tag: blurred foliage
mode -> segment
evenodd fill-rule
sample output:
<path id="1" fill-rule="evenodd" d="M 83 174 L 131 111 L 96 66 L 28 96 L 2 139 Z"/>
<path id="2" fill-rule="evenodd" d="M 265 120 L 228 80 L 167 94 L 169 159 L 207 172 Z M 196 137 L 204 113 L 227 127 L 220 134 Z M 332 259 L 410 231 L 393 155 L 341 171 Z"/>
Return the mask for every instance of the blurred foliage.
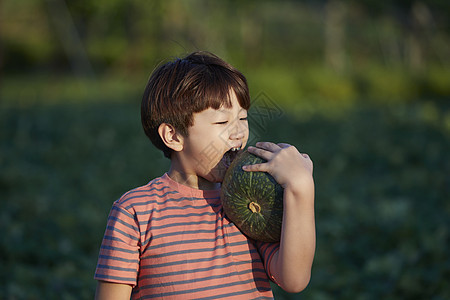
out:
<path id="1" fill-rule="evenodd" d="M 70 1 L 56 0 L 1 0 L 0 9 L 0 87 L 7 88 L 11 79 L 26 75 L 35 79 L 70 76 L 103 82 L 109 80 L 116 82 L 126 77 L 128 81 L 142 87 L 141 79 L 146 78 L 160 61 L 198 49 L 212 51 L 238 67 L 249 76 L 252 89 L 256 91 L 264 90 L 274 96 L 279 102 L 289 104 L 300 95 L 310 101 L 323 100 L 348 103 L 360 99 L 369 99 L 386 102 L 432 97 L 446 98 L 450 93 L 450 39 L 449 2 L 440 0 L 420 1 L 391 0 L 380 3 L 371 0 L 357 1 L 324 0 L 320 1 L 219 1 L 197 0 L 190 1 L 172 0 L 161 1 L 87 0 Z"/>
<path id="2" fill-rule="evenodd" d="M 110 104 L 106 106 L 99 105 L 87 106 L 59 106 L 16 108 L 3 109 L 0 116 L 1 140 L 0 158 L 1 172 L 0 187 L 3 206 L 0 220 L 2 226 L 8 230 L 2 236 L 1 254 L 1 299 L 91 299 L 95 288 L 93 277 L 99 245 L 111 202 L 134 184 L 144 183 L 159 173 L 167 163 L 160 154 L 153 151 L 139 127 L 139 114 L 137 107 Z"/>
<path id="3" fill-rule="evenodd" d="M 0 196 L 3 206 L 0 215 L 0 226 L 5 229 L 0 240 L 0 299 L 92 299 L 96 284 L 93 278 L 98 251 L 111 205 L 122 193 L 159 175 L 167 169 L 169 162 L 151 146 L 140 127 L 139 103 L 147 78 L 155 66 L 163 60 L 199 49 L 214 52 L 240 69 L 248 78 L 252 97 L 256 106 L 266 102 L 277 107 L 273 112 L 251 110 L 252 141 L 260 139 L 292 143 L 313 157 L 317 190 L 317 251 L 310 285 L 302 294 L 292 295 L 275 288 L 276 299 L 450 299 L 450 289 L 445 280 L 450 277 L 449 240 L 450 150 L 450 38 L 450 2 L 441 0 L 420 1 L 390 0 L 252 1 L 163 0 L 151 1 L 99 0 L 95 1 L 29 0 L 0 0 Z"/>

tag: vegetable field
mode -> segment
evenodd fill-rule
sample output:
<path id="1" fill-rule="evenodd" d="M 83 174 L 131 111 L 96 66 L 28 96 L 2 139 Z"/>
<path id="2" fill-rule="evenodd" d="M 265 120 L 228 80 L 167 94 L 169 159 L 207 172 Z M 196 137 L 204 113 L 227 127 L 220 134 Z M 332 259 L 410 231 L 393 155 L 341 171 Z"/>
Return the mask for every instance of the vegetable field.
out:
<path id="1" fill-rule="evenodd" d="M 287 294 L 276 288 L 276 299 L 450 299 L 450 254 L 450 108 L 448 102 L 426 101 L 387 105 L 365 104 L 361 103 L 338 113 L 316 113 L 294 116 L 282 109 L 278 115 L 250 118 L 253 140 L 266 140 L 291 143 L 310 155 L 314 162 L 316 193 L 317 248 L 310 286 L 301 294 Z M 111 203 L 129 189 L 146 183 L 166 170 L 169 161 L 155 151 L 140 127 L 139 102 L 104 102 L 92 103 L 4 105 L 0 107 L 0 224 L 2 231 L 0 242 L 0 299 L 92 299 L 96 284 L 93 278 L 99 248 Z"/>

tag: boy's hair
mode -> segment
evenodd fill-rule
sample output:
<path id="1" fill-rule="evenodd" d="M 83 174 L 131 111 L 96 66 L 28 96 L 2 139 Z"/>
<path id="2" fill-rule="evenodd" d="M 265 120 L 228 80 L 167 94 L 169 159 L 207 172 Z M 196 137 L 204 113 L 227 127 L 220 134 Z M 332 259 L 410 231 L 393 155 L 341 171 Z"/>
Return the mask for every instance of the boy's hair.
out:
<path id="1" fill-rule="evenodd" d="M 250 106 L 250 97 L 246 79 L 242 73 L 212 53 L 206 52 L 194 52 L 181 59 L 177 58 L 158 67 L 152 74 L 146 86 L 141 105 L 141 119 L 144 131 L 154 145 L 162 151 L 166 157 L 170 158 L 172 150 L 165 145 L 158 132 L 159 126 L 163 123 L 170 124 L 184 136 L 188 137 L 188 128 L 193 125 L 193 114 L 209 108 L 218 109 L 222 106 L 231 107 L 230 91 L 234 91 L 241 107 L 248 110 Z"/>

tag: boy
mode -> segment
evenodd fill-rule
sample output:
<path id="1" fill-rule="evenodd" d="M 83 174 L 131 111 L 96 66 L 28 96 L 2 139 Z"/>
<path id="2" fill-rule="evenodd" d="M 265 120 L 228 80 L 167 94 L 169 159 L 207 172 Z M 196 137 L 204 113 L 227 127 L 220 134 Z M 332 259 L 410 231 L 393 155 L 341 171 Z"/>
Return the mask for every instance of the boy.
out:
<path id="1" fill-rule="evenodd" d="M 141 114 L 144 131 L 150 139 L 171 161 L 170 169 L 163 176 L 150 181 L 147 185 L 131 190 L 114 203 L 108 219 L 108 224 L 102 244 L 95 277 L 98 281 L 96 299 L 130 299 L 153 298 L 176 299 L 267 299 L 273 299 L 269 278 L 288 292 L 300 292 L 309 282 L 315 247 L 313 164 L 307 155 L 299 153 L 296 148 L 287 144 L 257 143 L 255 147 L 248 147 L 249 151 L 265 159 L 266 163 L 244 167 L 244 171 L 262 171 L 270 173 L 284 188 L 284 212 L 281 241 L 273 244 L 253 241 L 244 236 L 224 214 L 220 200 L 220 183 L 229 164 L 239 151 L 245 147 L 249 134 L 247 117 L 250 101 L 246 79 L 239 71 L 213 54 L 197 52 L 158 67 L 149 79 L 142 101 Z"/>

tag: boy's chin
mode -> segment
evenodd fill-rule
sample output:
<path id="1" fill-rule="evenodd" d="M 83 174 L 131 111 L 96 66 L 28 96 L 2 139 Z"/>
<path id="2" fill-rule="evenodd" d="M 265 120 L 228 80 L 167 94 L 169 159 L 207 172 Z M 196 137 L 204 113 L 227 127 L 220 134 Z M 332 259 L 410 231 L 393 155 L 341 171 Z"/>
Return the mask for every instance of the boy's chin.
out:
<path id="1" fill-rule="evenodd" d="M 222 182 L 224 178 L 224 172 L 223 174 L 221 173 L 211 172 L 207 177 L 206 179 L 211 182 L 218 183 L 222 183 Z"/>
<path id="2" fill-rule="evenodd" d="M 215 167 L 211 169 L 207 176 L 203 177 L 206 179 L 211 182 L 220 183 L 223 181 L 226 173 L 231 164 L 232 160 L 227 159 L 223 157 Z"/>
<path id="3" fill-rule="evenodd" d="M 220 164 L 218 165 L 222 167 L 217 167 L 212 170 L 211 171 L 208 175 L 208 177 L 207 179 L 212 182 L 219 183 L 221 183 L 223 180 L 224 179 L 227 168 L 226 168 Z"/>

